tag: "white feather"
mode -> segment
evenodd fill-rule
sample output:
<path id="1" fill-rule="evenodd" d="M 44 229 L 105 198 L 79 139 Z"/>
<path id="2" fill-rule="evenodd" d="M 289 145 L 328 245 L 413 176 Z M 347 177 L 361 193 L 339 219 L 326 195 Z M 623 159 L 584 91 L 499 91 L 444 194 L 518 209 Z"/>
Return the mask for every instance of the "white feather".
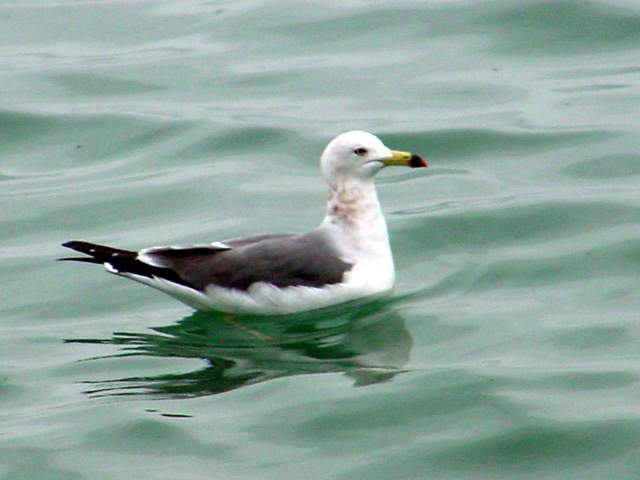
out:
<path id="1" fill-rule="evenodd" d="M 118 272 L 110 268 L 106 268 L 112 273 L 129 278 L 157 289 L 200 311 L 220 311 L 230 313 L 241 313 L 261 315 L 268 314 L 287 314 L 321 308 L 365 297 L 383 295 L 389 293 L 392 287 L 386 288 L 372 288 L 371 282 L 363 280 L 371 278 L 364 273 L 358 275 L 357 268 L 345 275 L 347 281 L 319 288 L 302 286 L 293 286 L 282 288 L 263 282 L 254 283 L 245 291 L 232 289 L 211 285 L 203 292 L 157 277 L 151 278 L 135 274 Z"/>

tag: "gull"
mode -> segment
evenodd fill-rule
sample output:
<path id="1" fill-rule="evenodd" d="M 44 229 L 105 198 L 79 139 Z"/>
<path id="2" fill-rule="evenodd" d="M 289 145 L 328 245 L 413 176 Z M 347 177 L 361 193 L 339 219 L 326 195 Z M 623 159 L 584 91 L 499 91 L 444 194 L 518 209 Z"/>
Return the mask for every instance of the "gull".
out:
<path id="1" fill-rule="evenodd" d="M 358 299 L 385 295 L 391 292 L 395 281 L 395 271 L 386 223 L 378 200 L 374 183 L 374 176 L 387 166 L 427 167 L 427 161 L 416 154 L 391 150 L 376 136 L 364 131 L 349 131 L 338 136 L 327 145 L 320 158 L 321 172 L 328 186 L 328 199 L 324 218 L 316 229 L 304 234 L 265 234 L 224 240 L 202 245 L 154 247 L 133 251 L 77 240 L 66 242 L 63 246 L 89 256 L 60 259 L 100 264 L 109 272 L 153 287 L 198 310 L 261 315 L 287 314 L 326 307 Z"/>

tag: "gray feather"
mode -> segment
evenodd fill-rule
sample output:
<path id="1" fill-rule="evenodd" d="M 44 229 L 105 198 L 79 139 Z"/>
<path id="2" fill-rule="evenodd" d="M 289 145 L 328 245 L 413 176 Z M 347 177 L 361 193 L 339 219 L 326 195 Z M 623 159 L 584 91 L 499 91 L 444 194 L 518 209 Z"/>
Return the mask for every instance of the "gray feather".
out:
<path id="1" fill-rule="evenodd" d="M 226 250 L 218 250 L 199 248 L 174 250 L 170 249 L 154 249 L 145 254 L 154 265 L 173 272 L 187 285 L 202 290 L 211 285 L 240 290 L 246 290 L 255 282 L 265 282 L 279 287 L 300 286 L 321 287 L 328 284 L 341 283 L 344 273 L 351 269 L 352 265 L 340 259 L 336 251 L 321 232 L 315 231 L 302 235 L 271 235 L 228 240 L 222 243 L 233 248 Z"/>

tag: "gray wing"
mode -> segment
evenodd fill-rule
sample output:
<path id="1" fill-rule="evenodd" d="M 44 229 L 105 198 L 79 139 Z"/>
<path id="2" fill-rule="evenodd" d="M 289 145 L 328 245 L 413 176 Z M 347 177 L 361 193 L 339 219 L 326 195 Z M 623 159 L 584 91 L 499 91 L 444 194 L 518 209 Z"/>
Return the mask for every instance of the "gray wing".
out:
<path id="1" fill-rule="evenodd" d="M 228 240 L 221 243 L 231 248 L 225 249 L 197 248 L 189 249 L 152 249 L 145 252 L 142 259 L 165 271 L 169 271 L 180 279 L 180 283 L 202 290 L 211 285 L 240 290 L 246 290 L 255 282 L 266 282 L 278 287 L 297 286 L 319 287 L 342 282 L 344 273 L 354 266 L 340 259 L 337 252 L 321 232 L 316 231 L 302 235 L 271 235 Z"/>

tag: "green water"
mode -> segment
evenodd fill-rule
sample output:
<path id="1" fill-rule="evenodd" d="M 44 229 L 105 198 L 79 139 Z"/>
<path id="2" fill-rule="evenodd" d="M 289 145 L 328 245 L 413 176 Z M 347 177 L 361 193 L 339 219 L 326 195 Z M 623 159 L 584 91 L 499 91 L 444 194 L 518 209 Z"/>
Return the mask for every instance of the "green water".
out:
<path id="1" fill-rule="evenodd" d="M 603 479 L 640 479 L 640 5 L 634 1 L 349 1 L 343 2 L 227 1 L 52 1 L 0 2 L 0 313 L 0 479 Z M 307 231 L 321 220 L 325 195 L 316 160 L 327 141 L 342 131 L 358 128 L 375 132 L 392 148 L 415 151 L 431 160 L 429 170 L 388 170 L 379 176 L 379 193 L 388 221 L 397 269 L 397 289 L 391 300 L 287 318 L 225 318 L 197 313 L 161 294 L 86 265 L 55 262 L 63 241 L 79 238 L 134 248 L 158 244 L 201 242 L 260 232 Z"/>

